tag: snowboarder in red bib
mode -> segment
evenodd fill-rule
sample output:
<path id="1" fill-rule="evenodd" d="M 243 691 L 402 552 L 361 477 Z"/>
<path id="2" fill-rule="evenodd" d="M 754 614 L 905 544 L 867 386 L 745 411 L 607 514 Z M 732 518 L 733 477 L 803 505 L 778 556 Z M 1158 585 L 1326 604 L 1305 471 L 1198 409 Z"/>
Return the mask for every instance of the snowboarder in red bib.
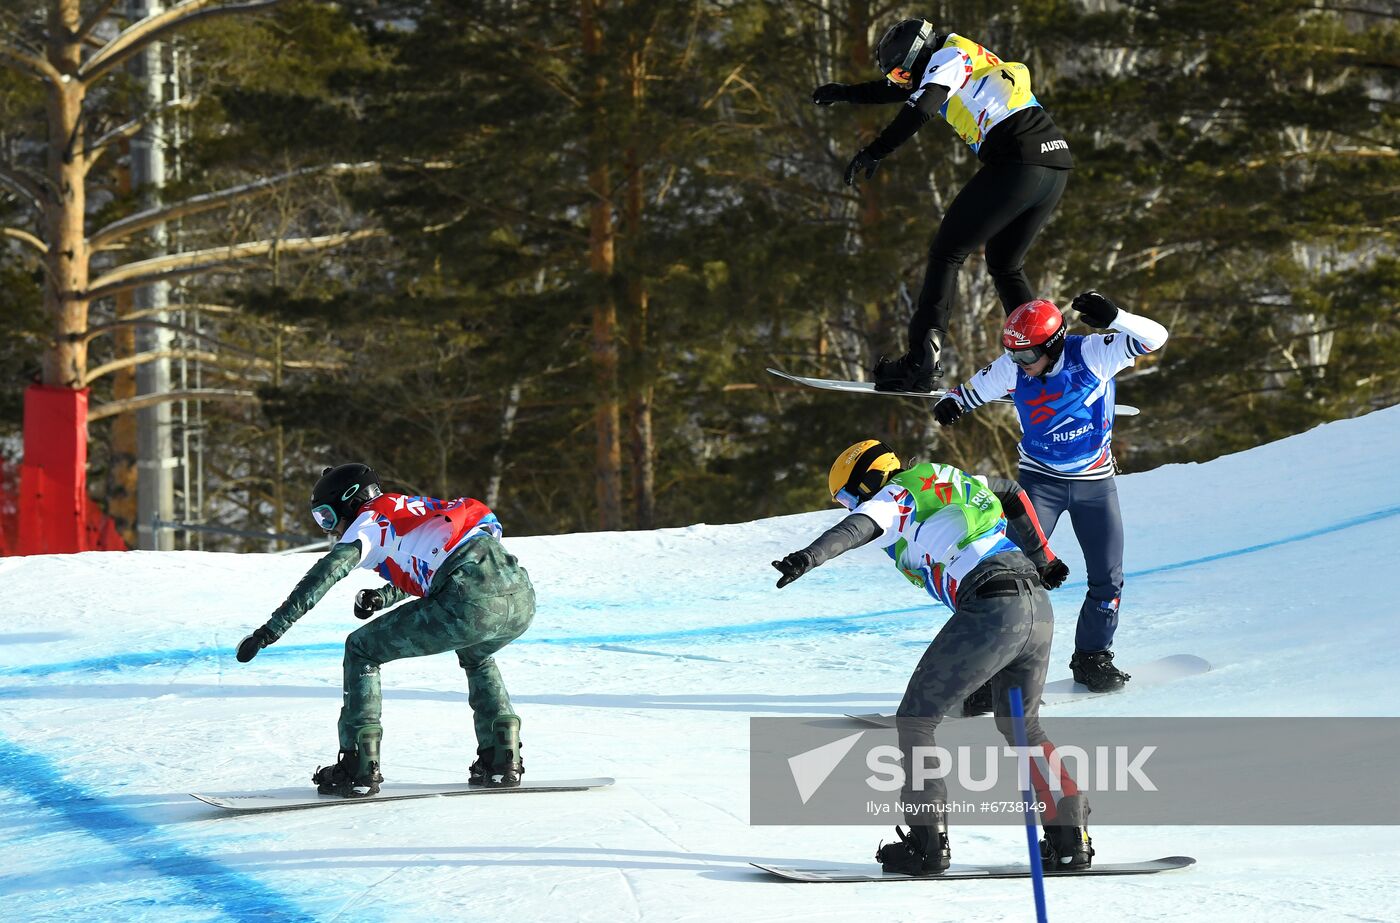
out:
<path id="1" fill-rule="evenodd" d="M 373 570 L 389 582 L 380 588 L 357 593 L 353 614 L 363 620 L 410 597 L 416 597 L 351 633 L 345 643 L 343 704 L 338 724 L 339 754 L 336 764 L 318 769 L 312 778 L 321 793 L 363 798 L 377 793 L 383 779 L 380 770 L 381 716 L 380 665 L 394 660 L 454 651 L 467 676 L 469 702 L 474 718 L 477 758 L 469 768 L 469 784 L 511 788 L 521 783 L 520 720 L 513 711 L 493 654 L 526 631 L 533 619 L 536 598 L 526 570 L 500 545 L 501 526 L 493 512 L 478 500 L 467 498 L 448 500 L 383 492 L 377 475 L 365 464 L 347 464 L 324 470 L 311 495 L 311 515 L 321 529 L 338 540 L 332 550 L 319 560 L 266 622 L 240 643 L 236 658 L 244 663 L 278 639 L 335 584 L 358 566 Z"/>
<path id="2" fill-rule="evenodd" d="M 872 373 L 877 391 L 932 391 L 943 374 L 939 360 L 961 266 L 974 249 L 984 248 L 987 268 L 1006 313 L 1034 297 L 1023 267 L 1032 242 L 1051 217 L 1063 193 L 1073 163 L 1067 141 L 1032 91 L 1030 70 L 1024 64 L 1005 61 L 972 39 L 953 33 L 939 33 L 927 20 L 911 19 L 894 24 L 880 40 L 875 55 L 881 79 L 861 84 L 825 84 L 812 92 L 816 105 L 904 103 L 884 131 L 852 159 L 845 172 L 846 185 L 853 185 L 859 173 L 871 179 L 880 163 L 932 118 L 941 116 L 974 152 L 982 165 L 947 207 L 931 245 L 923 285 L 908 330 L 908 349 L 901 357 L 880 359 Z"/>
<path id="3" fill-rule="evenodd" d="M 947 869 L 951 860 L 944 812 L 948 791 L 941 775 L 922 785 L 912 784 L 915 748 L 933 748 L 935 729 L 943 718 L 958 711 L 966 697 L 986 681 L 993 686 L 997 727 L 1011 744 L 1015 742 L 1007 692 L 1016 686 L 1022 690 L 1028 746 L 1032 749 L 1031 778 L 1038 801 L 1044 803 L 1042 852 L 1050 871 L 1089 867 L 1094 852 L 1087 832 L 1088 802 L 1062 767 L 1037 719 L 1053 634 L 1053 613 L 1046 589 L 1060 586 L 1069 571 L 1051 551 L 1027 496 L 1013 480 L 969 475 L 952 466 L 924 463 L 905 469 L 889 446 L 871 438 L 850 447 L 838 457 L 828 477 L 831 497 L 851 513 L 805 548 L 771 563 L 781 574 L 779 589 L 839 554 L 873 542 L 886 551 L 902 575 L 954 612 L 921 657 L 896 714 L 899 743 L 906 769 L 902 796 L 909 833 L 897 827 L 899 842 L 880 846 L 876 857 L 885 871 L 916 875 L 934 874 Z M 1056 801 L 1048 779 L 1055 779 L 1062 796 Z"/>
<path id="4" fill-rule="evenodd" d="M 1023 432 L 1019 445 L 1019 482 L 1025 487 L 1047 535 L 1052 535 L 1060 516 L 1067 511 L 1085 558 L 1088 586 L 1077 624 L 1075 651 L 1070 664 L 1075 679 L 1097 693 L 1120 689 L 1130 677 L 1114 665 L 1111 646 L 1119 619 L 1119 606 L 1123 584 L 1123 529 L 1115 481 L 1116 465 L 1111 451 L 1117 374 L 1166 342 L 1169 333 L 1160 323 L 1124 310 L 1099 292 L 1089 291 L 1076 296 L 1071 305 L 1089 327 L 1111 331 L 1087 336 L 1067 335 L 1063 314 L 1048 300 L 1033 300 L 1017 308 L 1007 319 L 1001 336 L 1004 353 L 934 405 L 934 417 L 946 427 L 993 398 L 1012 396 Z"/>

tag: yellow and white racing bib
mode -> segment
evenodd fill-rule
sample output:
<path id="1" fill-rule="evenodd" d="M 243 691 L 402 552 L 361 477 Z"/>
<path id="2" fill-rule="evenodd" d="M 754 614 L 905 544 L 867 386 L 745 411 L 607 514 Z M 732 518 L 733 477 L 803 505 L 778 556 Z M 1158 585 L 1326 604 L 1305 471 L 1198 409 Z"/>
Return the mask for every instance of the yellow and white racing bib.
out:
<path id="1" fill-rule="evenodd" d="M 1002 61 L 997 55 L 971 40 L 951 33 L 940 48 L 933 54 L 916 90 L 910 97 L 910 104 L 915 104 L 927 86 L 936 85 L 946 87 L 949 97 L 939 113 L 976 153 L 990 130 L 1018 111 L 1040 105 L 1031 88 L 1030 71 L 1024 64 Z"/>

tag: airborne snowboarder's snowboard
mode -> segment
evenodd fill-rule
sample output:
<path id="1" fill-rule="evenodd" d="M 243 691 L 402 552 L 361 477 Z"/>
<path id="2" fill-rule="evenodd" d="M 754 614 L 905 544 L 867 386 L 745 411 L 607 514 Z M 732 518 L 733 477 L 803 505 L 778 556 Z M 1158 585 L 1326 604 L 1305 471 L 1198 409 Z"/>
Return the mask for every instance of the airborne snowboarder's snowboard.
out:
<path id="1" fill-rule="evenodd" d="M 768 372 L 783 379 L 816 389 L 847 393 L 913 397 L 936 400 L 947 394 L 947 390 L 936 390 L 929 392 L 887 391 L 875 391 L 873 383 L 869 382 L 815 378 L 793 375 L 774 368 L 767 368 Z M 1137 407 L 1125 404 L 1115 404 L 1115 413 L 1119 416 L 1133 416 L 1141 413 Z M 1012 404 L 1010 396 L 993 398 L 989 402 Z"/>
<path id="2" fill-rule="evenodd" d="M 926 876 L 916 876 L 894 873 L 872 872 L 873 862 L 860 863 L 832 863 L 807 867 L 772 866 L 755 863 L 750 864 L 770 874 L 790 881 L 811 883 L 832 882 L 927 881 L 949 880 L 1027 878 L 1031 876 L 1030 867 L 1021 865 L 985 866 L 955 864 L 942 873 Z M 1172 856 L 1141 862 L 1096 864 L 1088 868 L 1070 871 L 1047 871 L 1044 876 L 1048 879 L 1113 875 L 1140 875 L 1180 869 L 1196 864 L 1194 857 Z"/>
<path id="3" fill-rule="evenodd" d="M 1042 707 L 1079 701 L 1104 695 L 1116 695 L 1142 688 L 1165 684 L 1176 680 L 1209 672 L 1212 666 L 1202 658 L 1187 654 L 1177 654 L 1126 668 L 1132 678 L 1123 689 L 1110 692 L 1093 692 L 1069 678 L 1058 679 L 1045 685 L 1042 697 Z M 895 716 L 877 714 L 849 714 L 845 716 L 868 724 L 880 727 L 895 727 Z"/>
<path id="4" fill-rule="evenodd" d="M 345 798 L 308 792 L 305 788 L 279 790 L 256 794 L 220 796 L 192 793 L 192 797 L 212 806 L 241 813 L 299 809 L 339 805 L 372 803 L 441 796 L 470 796 L 527 793 L 580 791 L 612 785 L 615 780 L 607 777 L 558 780 L 526 781 L 519 786 L 509 788 L 469 786 L 464 783 L 386 785 L 379 794 L 363 798 Z"/>

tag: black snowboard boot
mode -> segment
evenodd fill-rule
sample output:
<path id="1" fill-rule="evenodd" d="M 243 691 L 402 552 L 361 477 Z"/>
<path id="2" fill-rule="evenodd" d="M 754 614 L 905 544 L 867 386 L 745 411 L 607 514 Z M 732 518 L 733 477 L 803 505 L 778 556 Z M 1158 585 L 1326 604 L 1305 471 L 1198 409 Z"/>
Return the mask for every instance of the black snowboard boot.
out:
<path id="1" fill-rule="evenodd" d="M 1096 652 L 1075 651 L 1069 664 L 1075 681 L 1086 686 L 1092 692 L 1109 692 L 1121 689 L 1131 677 L 1113 665 L 1113 653 L 1110 649 Z"/>
<path id="2" fill-rule="evenodd" d="M 379 759 L 364 759 L 368 754 L 358 749 L 348 751 L 340 750 L 336 764 L 317 769 L 312 778 L 319 794 L 332 794 L 347 798 L 367 797 L 378 793 L 383 779 L 379 771 Z M 374 749 L 377 758 L 377 745 Z"/>
<path id="3" fill-rule="evenodd" d="M 521 721 L 518 717 L 508 716 L 493 720 L 492 728 L 493 745 L 478 750 L 476 761 L 469 768 L 469 784 L 474 786 L 497 787 L 507 788 L 520 786 L 523 774 L 523 764 L 519 734 Z"/>
<path id="4" fill-rule="evenodd" d="M 938 816 L 932 825 L 911 825 L 907 835 L 899 825 L 895 829 L 900 842 L 880 845 L 877 849 L 876 860 L 881 863 L 883 872 L 913 875 L 932 875 L 947 870 L 951 862 L 949 845 L 945 818 Z"/>
<path id="5" fill-rule="evenodd" d="M 1063 871 L 1090 867 L 1094 853 L 1087 825 L 1090 808 L 1086 795 L 1079 794 L 1060 798 L 1057 804 L 1057 817 L 1052 821 L 1044 824 L 1045 837 L 1039 845 L 1045 872 Z"/>
<path id="6" fill-rule="evenodd" d="M 994 710 L 994 703 L 990 680 L 976 690 L 963 701 L 963 717 L 970 717 L 990 713 Z"/>
<path id="7" fill-rule="evenodd" d="M 918 348 L 912 348 L 902 356 L 891 360 L 881 355 L 873 371 L 875 391 L 893 391 L 932 392 L 944 375 L 940 360 L 943 331 L 934 329 L 929 331 Z"/>

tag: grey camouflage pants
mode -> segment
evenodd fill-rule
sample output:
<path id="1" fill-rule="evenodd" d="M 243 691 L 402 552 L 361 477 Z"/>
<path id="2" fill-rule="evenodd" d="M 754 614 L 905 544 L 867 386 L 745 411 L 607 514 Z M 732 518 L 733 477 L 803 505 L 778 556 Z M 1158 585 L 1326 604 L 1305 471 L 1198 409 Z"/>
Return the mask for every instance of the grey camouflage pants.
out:
<path id="1" fill-rule="evenodd" d="M 478 749 L 491 746 L 491 725 L 496 718 L 514 715 L 507 691 L 492 655 L 528 630 L 534 615 L 535 595 L 526 570 L 494 538 L 482 536 L 472 539 L 458 569 L 441 577 L 428 596 L 410 601 L 389 611 L 350 634 L 345 645 L 343 702 L 338 727 L 341 749 L 357 749 L 360 739 L 382 737 L 380 665 L 401 659 L 455 651 L 466 676 Z"/>
<path id="2" fill-rule="evenodd" d="M 934 731 L 946 714 L 959 713 L 964 699 L 990 678 L 995 701 L 994 714 L 998 729 L 1010 743 L 1014 740 L 1008 695 L 1012 687 L 1021 687 L 1029 747 L 1046 741 L 1037 716 L 1048 666 L 1053 630 L 1053 614 L 1050 601 L 1029 561 L 1018 552 L 993 556 L 969 573 L 958 590 L 956 610 L 925 651 L 913 673 L 896 715 L 900 748 L 906 768 L 914 766 L 913 748 L 934 746 Z M 927 780 L 919 792 L 912 788 L 913 773 L 907 771 L 903 799 L 912 805 L 937 805 L 947 801 L 946 785 L 942 778 Z M 909 813 L 909 823 L 916 823 L 917 814 Z"/>

